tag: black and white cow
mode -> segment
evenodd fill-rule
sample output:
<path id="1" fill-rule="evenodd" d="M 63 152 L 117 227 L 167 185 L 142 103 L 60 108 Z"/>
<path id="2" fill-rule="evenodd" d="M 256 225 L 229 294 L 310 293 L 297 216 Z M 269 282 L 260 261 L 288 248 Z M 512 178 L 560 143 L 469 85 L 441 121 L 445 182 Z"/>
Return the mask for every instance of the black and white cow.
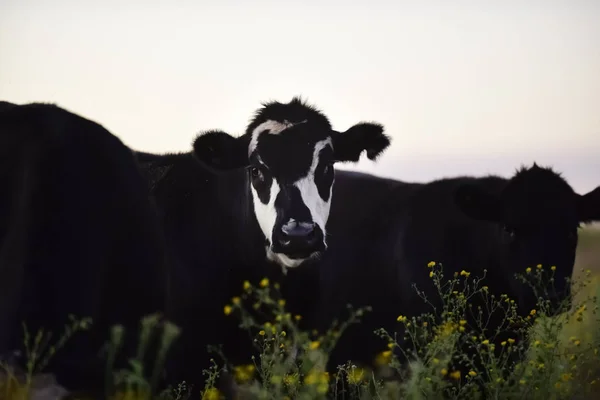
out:
<path id="1" fill-rule="evenodd" d="M 327 222 L 333 201 L 334 164 L 338 162 L 358 161 L 363 150 L 372 161 L 388 147 L 390 140 L 383 132 L 383 126 L 375 123 L 359 123 L 342 132 L 333 130 L 328 118 L 320 111 L 296 97 L 288 103 L 270 102 L 257 111 L 243 135 L 235 137 L 221 131 L 210 131 L 197 136 L 191 153 L 164 155 L 138 153 L 138 159 L 146 173 L 153 194 L 161 210 L 173 267 L 170 279 L 173 296 L 168 313 L 169 318 L 183 328 L 182 337 L 173 356 L 174 369 L 170 381 L 199 382 L 210 356 L 205 349 L 208 344 L 223 344 L 223 351 L 231 362 L 249 362 L 251 341 L 247 333 L 238 328 L 238 320 L 223 315 L 223 306 L 242 292 L 243 280 L 258 282 L 264 276 L 283 282 L 282 289 L 290 310 L 303 314 L 318 302 L 318 260 L 326 251 L 328 244 Z"/>
<path id="2" fill-rule="evenodd" d="M 373 311 L 366 314 L 361 324 L 351 326 L 341 338 L 329 361 L 330 370 L 350 359 L 358 363 L 369 365 L 377 352 L 386 350 L 386 343 L 373 334 L 374 329 L 384 328 L 391 332 L 399 328 L 396 321 L 397 315 L 414 316 L 433 310 L 416 294 L 413 283 L 433 302 L 439 298 L 430 278 L 427 264 L 432 260 L 443 264 L 446 278 L 464 270 L 481 277 L 487 268 L 485 284 L 498 296 L 503 293 L 516 300 L 521 314 L 527 315 L 537 304 L 530 289 L 514 278 L 515 273 L 525 273 L 526 268 L 542 264 L 547 267 L 556 266 L 553 304 L 570 299 L 570 287 L 565 284 L 565 278 L 572 277 L 577 243 L 577 231 L 580 224 L 600 220 L 600 187 L 584 195 L 577 194 L 562 177 L 551 169 L 539 167 L 534 163 L 533 167 L 520 169 L 510 180 L 496 176 L 447 178 L 425 183 L 406 183 L 359 173 L 337 173 L 333 196 L 337 199 L 345 199 L 332 207 L 328 225 L 330 235 L 329 248 L 321 261 L 322 288 L 321 329 L 326 328 L 333 319 L 345 319 L 346 304 L 372 307 Z"/>
<path id="3" fill-rule="evenodd" d="M 0 182 L 3 188 L 0 197 L 0 355 L 23 347 L 22 321 L 26 323 L 29 332 L 34 337 L 40 328 L 52 333 L 52 344 L 59 339 L 70 314 L 80 318 L 92 317 L 91 331 L 75 334 L 53 357 L 48 367 L 60 384 L 71 390 L 102 391 L 106 360 L 97 354 L 109 336 L 109 326 L 119 323 L 132 331 L 125 337 L 135 340 L 141 316 L 163 310 L 166 300 L 165 284 L 167 277 L 164 241 L 154 205 L 149 201 L 147 184 L 140 172 L 133 154 L 120 140 L 98 124 L 55 105 L 36 103 L 21 105 L 4 102 L 0 105 Z M 123 349 L 133 356 L 136 343 L 132 342 Z"/>

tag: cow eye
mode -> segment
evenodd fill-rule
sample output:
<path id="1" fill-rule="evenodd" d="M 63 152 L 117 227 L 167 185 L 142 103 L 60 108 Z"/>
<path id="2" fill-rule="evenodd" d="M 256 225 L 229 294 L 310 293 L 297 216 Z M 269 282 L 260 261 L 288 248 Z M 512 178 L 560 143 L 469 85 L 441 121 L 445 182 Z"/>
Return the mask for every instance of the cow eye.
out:
<path id="1" fill-rule="evenodd" d="M 255 167 L 251 167 L 251 175 L 253 179 L 261 179 L 262 177 L 262 173 L 259 168 Z"/>

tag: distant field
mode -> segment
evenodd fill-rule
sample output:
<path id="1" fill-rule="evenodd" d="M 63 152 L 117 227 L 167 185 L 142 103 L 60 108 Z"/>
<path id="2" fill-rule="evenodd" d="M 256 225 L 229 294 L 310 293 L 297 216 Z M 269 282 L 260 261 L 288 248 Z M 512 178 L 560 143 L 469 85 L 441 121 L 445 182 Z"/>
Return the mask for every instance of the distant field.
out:
<path id="1" fill-rule="evenodd" d="M 576 264 L 575 268 L 574 277 L 579 276 L 581 269 L 590 269 L 594 275 L 600 275 L 600 226 L 596 225 L 596 226 L 587 227 L 581 230 L 579 234 L 579 244 L 577 250 Z"/>

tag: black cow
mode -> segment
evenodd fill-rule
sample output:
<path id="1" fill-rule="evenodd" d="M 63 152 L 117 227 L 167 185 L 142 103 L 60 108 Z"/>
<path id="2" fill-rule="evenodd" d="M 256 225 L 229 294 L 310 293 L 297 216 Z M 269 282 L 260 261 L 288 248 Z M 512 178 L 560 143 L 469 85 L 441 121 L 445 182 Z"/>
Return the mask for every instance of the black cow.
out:
<path id="1" fill-rule="evenodd" d="M 0 353 L 6 353 L 22 347 L 22 321 L 34 337 L 39 328 L 53 333 L 52 342 L 58 340 L 70 313 L 80 318 L 92 317 L 91 331 L 76 334 L 55 355 L 49 366 L 60 384 L 71 390 L 102 391 L 104 383 L 104 359 L 98 356 L 98 352 L 109 337 L 109 326 L 119 323 L 131 330 L 126 337 L 135 341 L 141 316 L 165 309 L 167 276 L 164 239 L 154 205 L 148 198 L 148 189 L 131 150 L 116 137 L 98 124 L 52 104 L 35 103 L 18 105 L 5 102 L 0 105 L 0 180 L 3 189 L 0 201 Z M 124 351 L 136 349 L 127 345 Z"/>
<path id="2" fill-rule="evenodd" d="M 173 373 L 170 378 L 171 382 L 185 381 L 200 383 L 202 379 L 201 370 L 206 367 L 210 356 L 205 348 L 209 344 L 223 344 L 224 354 L 234 363 L 249 361 L 251 341 L 246 333 L 237 327 L 239 321 L 223 316 L 223 306 L 241 293 L 243 280 L 257 281 L 265 276 L 275 280 L 285 280 L 282 290 L 290 309 L 301 314 L 317 302 L 318 259 L 326 251 L 328 239 L 326 228 L 332 197 L 335 162 L 357 161 L 364 150 L 369 158 L 374 159 L 387 148 L 390 142 L 381 125 L 373 123 L 358 123 L 343 133 L 333 130 L 327 116 L 295 96 L 289 103 L 269 102 L 257 111 L 242 136 L 235 137 L 220 131 L 210 131 L 197 136 L 191 153 L 164 155 L 138 153 L 138 160 L 146 172 L 149 183 L 161 211 L 173 265 L 171 280 L 173 298 L 167 317 L 183 328 L 179 349 L 173 353 Z"/>
<path id="3" fill-rule="evenodd" d="M 322 285 L 322 330 L 335 318 L 345 319 L 345 304 L 373 307 L 373 311 L 365 316 L 362 324 L 351 326 L 341 338 L 329 361 L 329 369 L 349 360 L 369 365 L 377 352 L 386 350 L 386 343 L 373 334 L 374 329 L 384 328 L 391 332 L 397 329 L 397 315 L 414 316 L 433 310 L 414 292 L 413 284 L 426 293 L 431 302 L 437 299 L 427 266 L 431 260 L 443 263 L 445 276 L 450 279 L 455 272 L 465 270 L 481 277 L 487 268 L 486 286 L 498 296 L 503 293 L 516 300 L 521 314 L 525 315 L 536 306 L 532 292 L 514 277 L 515 273 L 525 273 L 526 268 L 542 264 L 547 267 L 556 266 L 554 304 L 570 298 L 570 289 L 564 280 L 572 274 L 577 243 L 577 230 L 581 223 L 600 220 L 600 187 L 585 195 L 578 195 L 562 177 L 551 169 L 539 167 L 534 163 L 533 167 L 520 169 L 510 180 L 494 176 L 478 178 L 470 177 L 447 178 L 425 183 L 405 183 L 358 173 L 337 174 L 333 196 L 344 201 L 333 205 L 328 225 L 330 247 L 321 261 Z"/>

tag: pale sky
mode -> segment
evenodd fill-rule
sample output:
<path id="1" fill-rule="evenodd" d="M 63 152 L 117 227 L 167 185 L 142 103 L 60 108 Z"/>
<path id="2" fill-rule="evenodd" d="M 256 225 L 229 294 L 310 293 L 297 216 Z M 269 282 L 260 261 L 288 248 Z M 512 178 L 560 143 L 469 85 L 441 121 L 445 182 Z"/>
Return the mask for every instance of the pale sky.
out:
<path id="1" fill-rule="evenodd" d="M 155 152 L 188 151 L 197 131 L 218 128 L 239 135 L 263 100 L 287 101 L 300 94 L 326 112 L 336 129 L 343 130 L 364 119 L 383 123 L 394 142 L 377 164 L 365 159 L 355 169 L 409 181 L 420 181 L 460 174 L 511 173 L 522 163 L 551 164 L 564 173 L 576 190 L 583 192 L 600 185 L 600 0 L 498 1 L 438 1 L 347 0 L 341 1 L 193 0 L 0 0 L 0 99 L 20 103 L 35 101 L 52 102 L 100 123 L 134 149 Z"/>

